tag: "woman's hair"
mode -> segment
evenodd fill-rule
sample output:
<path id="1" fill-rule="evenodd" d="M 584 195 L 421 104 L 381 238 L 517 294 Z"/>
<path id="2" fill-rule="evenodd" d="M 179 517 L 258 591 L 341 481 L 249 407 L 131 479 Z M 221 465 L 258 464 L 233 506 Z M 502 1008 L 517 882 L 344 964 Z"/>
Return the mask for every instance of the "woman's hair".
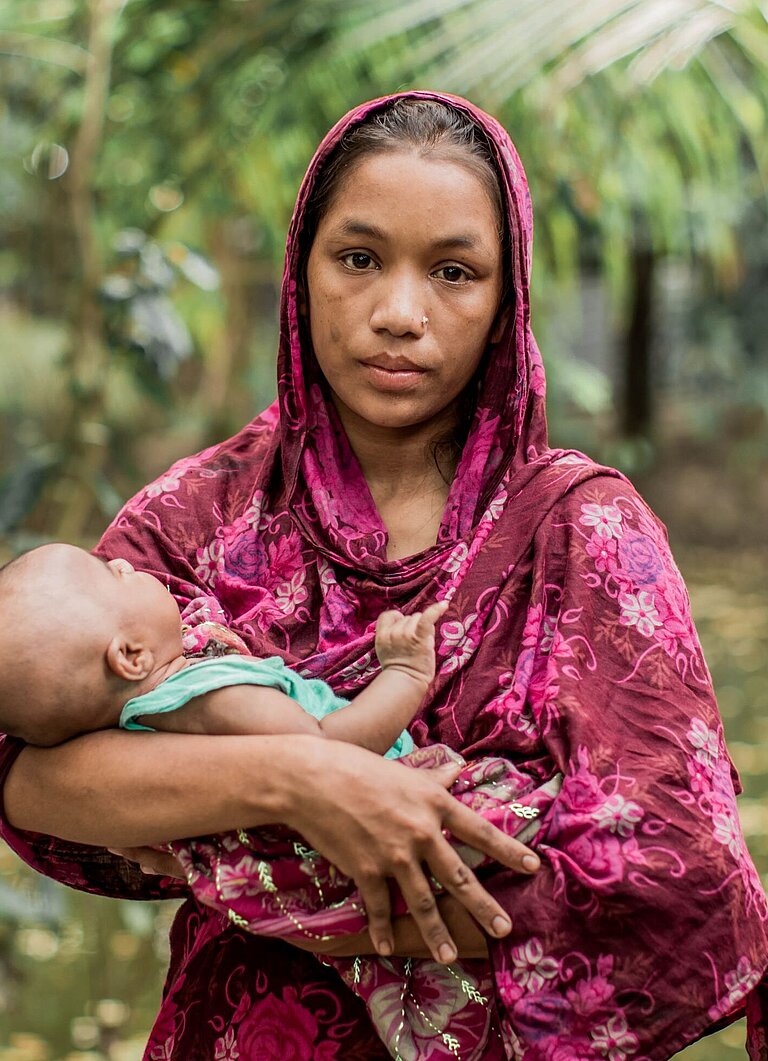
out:
<path id="1" fill-rule="evenodd" d="M 469 169 L 480 181 L 487 193 L 496 214 L 504 268 L 504 279 L 501 306 L 509 300 L 509 231 L 503 206 L 500 173 L 489 141 L 483 129 L 464 112 L 440 101 L 414 98 L 401 98 L 384 108 L 374 112 L 345 132 L 322 166 L 308 201 L 300 238 L 303 272 L 319 224 L 346 180 L 363 159 L 373 155 L 410 149 L 419 155 L 454 163 Z M 431 445 L 433 458 L 445 480 L 449 478 L 444 469 L 455 464 L 467 439 L 476 405 L 476 388 L 474 380 L 460 397 L 458 422 L 450 435 L 436 439 Z"/>
<path id="2" fill-rule="evenodd" d="M 506 246 L 506 226 L 498 170 L 488 138 L 480 126 L 464 112 L 439 101 L 405 97 L 396 101 L 387 108 L 372 113 L 361 122 L 347 130 L 324 163 L 311 194 L 304 223 L 304 245 L 308 254 L 320 221 L 346 179 L 363 157 L 410 148 L 422 157 L 431 157 L 465 166 L 477 177 L 487 192 L 496 213 L 500 237 Z"/>

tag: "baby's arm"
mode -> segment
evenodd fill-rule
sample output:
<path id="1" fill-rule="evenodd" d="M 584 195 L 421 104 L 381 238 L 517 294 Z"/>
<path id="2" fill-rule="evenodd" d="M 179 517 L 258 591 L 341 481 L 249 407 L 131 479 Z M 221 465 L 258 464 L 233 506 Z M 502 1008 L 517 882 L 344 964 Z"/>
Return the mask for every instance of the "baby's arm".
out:
<path id="1" fill-rule="evenodd" d="M 350 705 L 329 715 L 320 722 L 321 729 L 327 737 L 355 744 L 383 755 L 392 745 L 416 713 L 434 676 L 435 670 L 435 623 L 448 607 L 444 601 L 429 606 L 423 612 L 405 616 L 396 611 L 386 611 L 379 617 L 376 627 L 376 651 L 383 670 L 366 689 L 358 695 Z"/>
<path id="2" fill-rule="evenodd" d="M 295 701 L 279 690 L 247 684 L 229 686 L 199 695 L 174 711 L 137 717 L 136 721 L 157 730 L 179 733 L 231 735 L 309 734 L 349 742 L 383 755 L 390 748 L 416 712 L 434 675 L 434 642 L 435 622 L 448 606 L 441 602 L 430 606 L 422 613 L 405 616 L 395 611 L 384 612 L 379 618 L 376 629 L 376 649 L 382 668 L 381 674 L 349 705 L 318 721 L 303 710 Z"/>
<path id="3" fill-rule="evenodd" d="M 297 733 L 319 736 L 323 735 L 318 721 L 303 710 L 296 702 L 279 690 L 268 687 L 242 684 L 224 687 L 198 696 L 172 712 L 137 717 L 136 721 L 154 729 L 178 733 L 217 735 L 261 735 Z"/>

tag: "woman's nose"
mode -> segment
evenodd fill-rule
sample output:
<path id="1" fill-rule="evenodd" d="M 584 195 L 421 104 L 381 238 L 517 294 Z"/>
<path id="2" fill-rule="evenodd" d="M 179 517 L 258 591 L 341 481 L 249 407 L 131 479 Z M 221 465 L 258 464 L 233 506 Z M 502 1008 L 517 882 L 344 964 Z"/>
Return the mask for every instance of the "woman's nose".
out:
<path id="1" fill-rule="evenodd" d="M 387 332 L 394 336 L 401 337 L 411 334 L 419 337 L 424 334 L 424 320 L 427 314 L 423 277 L 417 277 L 406 271 L 402 271 L 382 277 L 377 289 L 377 301 L 372 312 L 370 322 L 371 328 L 377 332 Z"/>

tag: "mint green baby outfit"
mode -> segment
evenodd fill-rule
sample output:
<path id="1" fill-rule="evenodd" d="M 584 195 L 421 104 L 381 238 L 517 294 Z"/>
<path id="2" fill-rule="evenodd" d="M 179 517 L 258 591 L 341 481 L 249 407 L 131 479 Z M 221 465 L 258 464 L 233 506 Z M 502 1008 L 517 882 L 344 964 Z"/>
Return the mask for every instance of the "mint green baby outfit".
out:
<path id="1" fill-rule="evenodd" d="M 122 711 L 119 724 L 123 728 L 133 730 L 152 730 L 150 726 L 137 723 L 136 718 L 177 710 L 196 697 L 213 690 L 236 685 L 253 685 L 276 689 L 286 694 L 309 714 L 319 720 L 333 712 L 348 705 L 349 701 L 337 696 L 328 684 L 321 680 L 304 678 L 286 666 L 282 659 L 276 656 L 263 659 L 232 654 L 193 663 L 172 675 L 151 691 L 127 702 Z M 398 758 L 414 750 L 414 742 L 405 729 L 384 757 L 392 759 Z"/>

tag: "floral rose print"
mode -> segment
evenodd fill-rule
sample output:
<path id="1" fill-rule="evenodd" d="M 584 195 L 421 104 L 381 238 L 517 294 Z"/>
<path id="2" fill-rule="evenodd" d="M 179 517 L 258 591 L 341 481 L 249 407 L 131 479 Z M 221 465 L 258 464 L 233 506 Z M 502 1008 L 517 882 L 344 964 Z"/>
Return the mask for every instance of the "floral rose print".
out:
<path id="1" fill-rule="evenodd" d="M 461 103 L 488 135 L 503 173 L 502 204 L 511 236 L 513 313 L 482 367 L 475 410 L 433 547 L 415 556 L 389 560 L 387 533 L 332 404 L 314 377 L 297 305 L 302 227 L 318 168 L 347 128 L 383 104 L 372 102 L 341 121 L 324 145 L 300 194 L 291 228 L 282 296 L 277 401 L 230 440 L 176 464 L 120 512 L 98 548 L 104 557 L 123 556 L 163 579 L 191 618 L 215 598 L 221 620 L 254 656 L 279 655 L 308 676 L 328 680 L 340 695 L 352 694 L 372 675 L 373 621 L 385 607 L 415 610 L 438 598 L 450 602 L 438 638 L 442 664 L 412 728 L 423 753 L 442 743 L 474 759 L 496 756 L 538 784 L 565 775 L 535 837 L 542 868 L 531 877 L 487 866 L 484 882 L 514 918 L 509 936 L 488 942 L 493 956 L 467 984 L 489 1001 L 471 1003 L 463 984 L 419 977 L 433 1014 L 461 995 L 468 999 L 451 1028 L 467 1061 L 515 1057 L 519 1061 L 659 1061 L 701 1035 L 711 1021 L 749 1007 L 751 1061 L 767 1061 L 763 976 L 768 966 L 765 898 L 736 826 L 734 782 L 684 586 L 671 557 L 664 529 L 623 477 L 576 454 L 548 448 L 541 359 L 529 325 L 530 197 L 516 150 L 496 121 Z M 391 1054 L 363 1000 L 363 987 L 300 951 L 226 923 L 221 913 L 187 900 L 177 916 L 166 992 L 145 1056 L 152 1061 L 286 1057 L 377 1061 Z M 101 853 L 5 826 L 2 836 L 34 867 L 85 890 L 132 898 L 187 897 L 179 884 L 145 878 Z M 414 1047 L 425 1059 L 450 1046 L 433 1034 Z M 308 858 L 289 848 L 289 864 L 306 885 Z M 9 769 L 19 748 L 6 741 L 0 753 L 0 769 Z M 236 835 L 229 850 L 234 865 L 251 849 Z M 242 893 L 254 886 L 239 871 L 230 884 Z"/>

